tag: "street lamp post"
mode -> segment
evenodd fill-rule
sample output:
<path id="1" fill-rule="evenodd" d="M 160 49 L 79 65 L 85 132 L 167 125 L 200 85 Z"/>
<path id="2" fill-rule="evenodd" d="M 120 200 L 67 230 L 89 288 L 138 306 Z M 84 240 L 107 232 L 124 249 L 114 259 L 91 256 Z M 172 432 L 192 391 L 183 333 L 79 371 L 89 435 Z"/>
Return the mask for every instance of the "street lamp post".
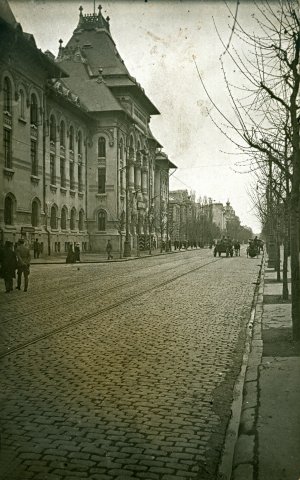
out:
<path id="1" fill-rule="evenodd" d="M 129 171 L 128 154 L 127 154 L 125 170 L 126 174 L 126 223 L 125 227 L 126 227 L 125 231 L 124 252 L 124 257 L 130 257 L 131 255 L 131 248 L 129 234 Z"/>

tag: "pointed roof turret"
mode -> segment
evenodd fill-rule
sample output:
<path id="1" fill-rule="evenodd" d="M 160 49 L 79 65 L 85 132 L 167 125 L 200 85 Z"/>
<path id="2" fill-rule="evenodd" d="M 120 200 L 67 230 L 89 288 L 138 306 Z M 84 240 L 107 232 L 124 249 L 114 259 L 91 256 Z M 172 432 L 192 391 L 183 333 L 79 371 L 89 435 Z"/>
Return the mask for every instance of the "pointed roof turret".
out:
<path id="1" fill-rule="evenodd" d="M 73 33 L 79 32 L 84 30 L 105 29 L 110 34 L 109 20 L 109 16 L 105 19 L 102 14 L 102 7 L 100 4 L 98 7 L 98 13 L 87 14 L 83 14 L 83 8 L 81 5 L 79 8 L 80 13 L 79 14 L 79 21 L 77 27 Z"/>

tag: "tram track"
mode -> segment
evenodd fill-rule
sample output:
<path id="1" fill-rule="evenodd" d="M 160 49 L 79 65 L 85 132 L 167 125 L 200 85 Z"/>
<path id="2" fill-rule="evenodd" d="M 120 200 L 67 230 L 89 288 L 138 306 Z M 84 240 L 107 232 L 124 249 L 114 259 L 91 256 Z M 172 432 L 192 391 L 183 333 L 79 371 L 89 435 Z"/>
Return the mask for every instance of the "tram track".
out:
<path id="1" fill-rule="evenodd" d="M 124 304 L 134 299 L 142 296 L 167 285 L 183 277 L 199 270 L 212 264 L 219 262 L 220 258 L 217 258 L 186 271 L 162 282 L 156 284 L 142 291 L 137 292 L 108 306 L 95 310 L 84 316 L 75 320 L 68 322 L 41 335 L 38 335 L 33 338 L 14 347 L 6 347 L 9 349 L 4 352 L 0 352 L 0 359 L 8 356 L 25 349 L 39 342 L 47 339 L 67 330 L 72 327 L 74 327 L 98 316 L 99 314 L 107 312 Z M 174 265 L 173 267 L 167 270 L 174 269 Z M 114 288 L 119 288 L 120 286 Z"/>
<path id="2" fill-rule="evenodd" d="M 81 296 L 84 296 L 85 301 L 90 300 L 94 300 L 96 294 L 99 296 L 104 296 L 114 291 L 128 286 L 128 273 L 126 272 L 120 276 L 127 279 L 123 282 L 103 290 L 99 289 L 99 285 L 97 285 L 92 288 L 91 287 L 94 278 L 88 280 L 84 282 L 71 283 L 70 288 L 75 290 L 72 295 L 68 295 L 68 290 L 66 293 L 65 298 L 62 299 L 64 308 L 69 305 L 73 304 L 75 300 L 80 300 Z M 14 314 L 6 317 L 1 323 L 3 325 L 12 320 L 24 319 L 38 313 L 47 312 L 52 309 L 56 309 L 56 314 L 58 314 L 57 309 L 58 308 L 57 301 L 47 302 L 49 298 L 51 301 L 56 292 L 61 291 L 61 287 L 50 291 L 52 293 L 47 297 L 43 296 L 43 302 L 47 304 L 42 308 L 31 309 L 19 315 Z M 169 263 L 173 264 L 171 267 L 165 269 L 159 272 L 164 274 L 170 271 L 190 263 L 195 262 L 195 258 L 189 259 L 185 259 L 181 258 L 174 266 L 174 260 L 166 262 L 162 265 L 155 264 L 155 265 L 144 266 L 135 270 L 134 275 L 138 271 L 143 272 L 141 271 L 154 268 L 163 267 Z M 40 299 L 40 292 L 34 295 L 31 295 L 30 300 L 33 303 L 37 303 L 36 300 Z M 86 292 L 84 286 L 88 284 L 90 288 L 88 294 Z M 148 276 L 157 275 L 157 272 L 148 272 Z M 140 277 L 131 282 L 131 284 L 140 282 Z M 79 286 L 80 292 L 76 291 Z M 204 260 L 205 256 L 200 258 Z"/>

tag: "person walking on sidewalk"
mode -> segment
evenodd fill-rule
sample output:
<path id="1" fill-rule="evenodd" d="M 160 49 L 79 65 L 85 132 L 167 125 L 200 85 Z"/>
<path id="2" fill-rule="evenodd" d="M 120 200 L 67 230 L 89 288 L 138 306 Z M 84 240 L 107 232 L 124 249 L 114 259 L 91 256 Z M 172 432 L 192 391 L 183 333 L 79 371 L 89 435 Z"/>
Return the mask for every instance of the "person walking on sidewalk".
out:
<path id="1" fill-rule="evenodd" d="M 106 251 L 108 256 L 108 260 L 113 259 L 112 252 L 112 245 L 110 240 L 108 240 L 106 248 Z"/>
<path id="2" fill-rule="evenodd" d="M 40 245 L 38 239 L 36 239 L 34 243 L 33 249 L 34 251 L 34 258 L 39 258 L 40 252 Z"/>
<path id="3" fill-rule="evenodd" d="M 30 263 L 31 259 L 30 252 L 29 248 L 25 246 L 23 238 L 18 241 L 19 245 L 16 250 L 17 257 L 18 261 L 17 284 L 17 289 L 20 291 L 21 287 L 22 273 L 24 276 L 24 292 L 28 291 L 28 286 L 30 270 Z"/>
<path id="4" fill-rule="evenodd" d="M 9 241 L 6 241 L 4 246 L 1 250 L 0 262 L 1 264 L 1 276 L 4 280 L 6 292 L 7 294 L 13 290 L 13 278 L 15 278 L 15 273 L 17 266 L 17 258 L 16 254 L 13 250 L 13 243 Z"/>

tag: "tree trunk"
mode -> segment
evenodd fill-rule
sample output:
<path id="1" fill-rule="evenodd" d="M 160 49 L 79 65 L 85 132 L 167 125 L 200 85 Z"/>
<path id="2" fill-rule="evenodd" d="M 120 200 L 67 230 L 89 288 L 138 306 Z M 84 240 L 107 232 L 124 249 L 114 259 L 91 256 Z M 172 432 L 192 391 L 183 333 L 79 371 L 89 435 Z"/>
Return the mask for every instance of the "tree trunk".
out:
<path id="1" fill-rule="evenodd" d="M 292 188 L 291 202 L 291 206 L 290 231 L 290 237 L 291 259 L 291 276 L 292 286 L 291 290 L 292 298 L 292 314 L 293 336 L 293 340 L 300 340 L 300 276 L 299 253 L 299 230 L 298 207 L 298 192 L 294 192 Z"/>
<path id="2" fill-rule="evenodd" d="M 282 295 L 282 299 L 286 301 L 289 299 L 288 278 L 288 267 L 289 245 L 289 213 L 288 200 L 285 201 L 284 224 L 284 239 L 283 262 L 283 282 Z"/>
<path id="3" fill-rule="evenodd" d="M 278 230 L 278 225 L 277 223 L 276 241 L 276 264 L 277 280 L 279 283 L 281 280 L 281 274 L 280 270 L 281 264 L 281 259 L 280 244 L 280 240 Z"/>

